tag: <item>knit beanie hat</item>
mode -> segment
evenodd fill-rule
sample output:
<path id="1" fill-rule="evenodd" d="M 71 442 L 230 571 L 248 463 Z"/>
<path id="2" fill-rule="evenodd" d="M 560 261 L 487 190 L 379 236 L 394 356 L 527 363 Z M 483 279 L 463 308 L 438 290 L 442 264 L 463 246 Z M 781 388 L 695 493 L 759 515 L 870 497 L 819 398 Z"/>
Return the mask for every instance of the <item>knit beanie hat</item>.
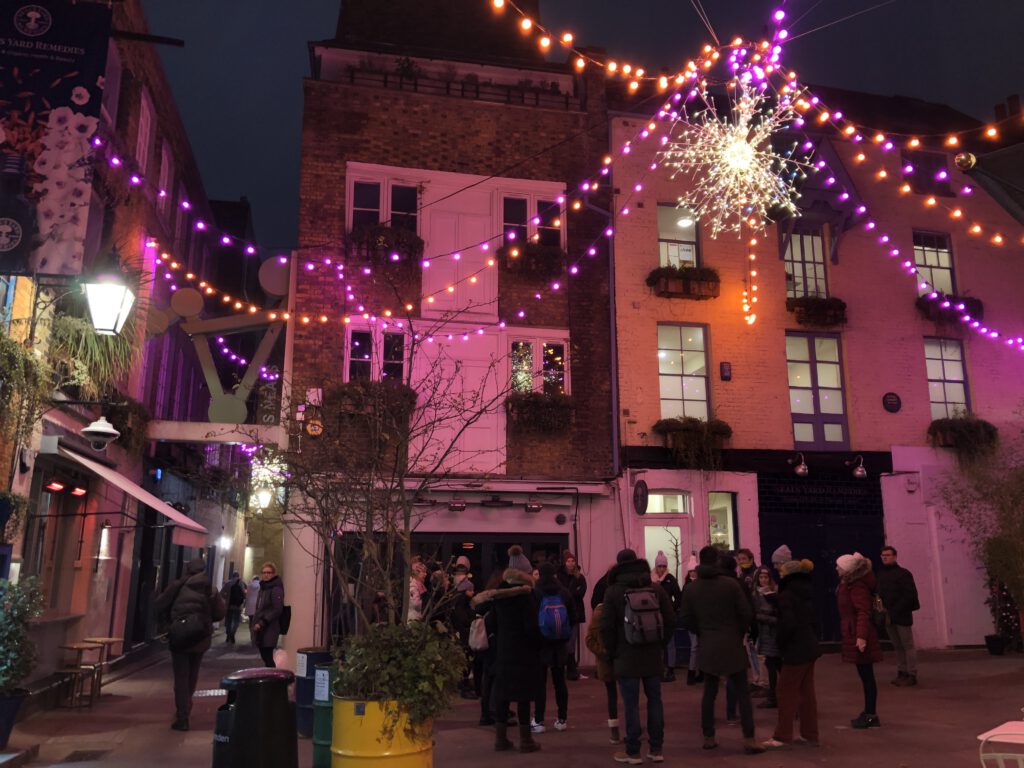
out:
<path id="1" fill-rule="evenodd" d="M 656 556 L 655 561 L 655 566 L 668 566 L 668 559 L 663 551 L 659 550 Z"/>
<path id="2" fill-rule="evenodd" d="M 616 554 L 616 563 L 620 564 L 631 561 L 636 560 L 637 558 L 635 551 L 629 548 L 625 548 Z"/>
<path id="3" fill-rule="evenodd" d="M 532 573 L 532 566 L 529 560 L 523 553 L 522 547 L 518 545 L 513 545 L 508 549 L 509 560 L 508 567 L 528 573 Z"/>
<path id="4" fill-rule="evenodd" d="M 470 561 L 468 557 L 464 555 L 457 557 L 455 564 L 455 569 L 465 568 L 467 572 L 471 569 L 471 565 Z"/>
<path id="5" fill-rule="evenodd" d="M 777 566 L 782 563 L 793 560 L 793 556 L 791 550 L 787 545 L 783 544 L 773 552 L 771 559 L 772 566 Z"/>
<path id="6" fill-rule="evenodd" d="M 783 563 L 778 566 L 779 573 L 783 578 L 796 573 L 810 573 L 813 569 L 813 562 L 809 560 L 805 559 L 800 561 L 792 560 Z"/>
<path id="7" fill-rule="evenodd" d="M 562 552 L 561 559 L 563 565 L 567 559 L 571 559 L 576 560 L 576 557 L 574 553 L 568 549 L 566 549 Z"/>
<path id="8" fill-rule="evenodd" d="M 836 565 L 840 573 L 844 575 L 851 573 L 859 564 L 863 560 L 863 556 L 859 552 L 855 552 L 851 555 L 842 555 L 836 560 Z"/>

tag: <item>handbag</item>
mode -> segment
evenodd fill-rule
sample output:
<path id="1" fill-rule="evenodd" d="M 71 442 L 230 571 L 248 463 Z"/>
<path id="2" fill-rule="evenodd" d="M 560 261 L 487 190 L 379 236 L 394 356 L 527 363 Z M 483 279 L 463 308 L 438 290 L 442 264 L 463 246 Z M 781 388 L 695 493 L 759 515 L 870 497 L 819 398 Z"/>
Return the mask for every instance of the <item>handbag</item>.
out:
<path id="1" fill-rule="evenodd" d="M 172 621 L 168 634 L 170 651 L 184 651 L 205 639 L 209 634 L 210 627 L 207 618 L 199 613 L 190 613 Z"/>
<path id="2" fill-rule="evenodd" d="M 290 626 L 291 616 L 291 605 L 284 605 L 279 616 L 279 627 L 281 635 L 287 635 Z"/>
<path id="3" fill-rule="evenodd" d="M 475 652 L 481 652 L 489 649 L 489 641 L 484 616 L 478 616 L 472 622 L 469 629 L 468 642 L 469 648 Z"/>
<path id="4" fill-rule="evenodd" d="M 872 599 L 870 617 L 871 622 L 878 632 L 883 632 L 889 623 L 889 614 L 879 594 L 873 592 Z"/>

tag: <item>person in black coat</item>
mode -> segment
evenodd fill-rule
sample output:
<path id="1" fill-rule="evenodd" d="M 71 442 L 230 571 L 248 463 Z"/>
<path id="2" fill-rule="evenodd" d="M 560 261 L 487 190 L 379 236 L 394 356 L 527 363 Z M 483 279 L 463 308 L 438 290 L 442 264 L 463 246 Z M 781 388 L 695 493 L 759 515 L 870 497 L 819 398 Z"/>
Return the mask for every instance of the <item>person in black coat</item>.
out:
<path id="1" fill-rule="evenodd" d="M 881 565 L 876 569 L 877 591 L 882 601 L 887 617 L 887 632 L 897 653 L 898 673 L 892 684 L 900 687 L 917 685 L 917 666 L 912 627 L 913 621 L 913 612 L 920 608 L 918 594 L 912 573 L 897 563 L 897 550 L 890 545 L 881 549 Z"/>
<path id="2" fill-rule="evenodd" d="M 766 748 L 781 748 L 793 741 L 794 718 L 799 711 L 801 737 L 807 743 L 818 744 L 818 724 L 814 676 L 815 661 L 820 655 L 816 618 L 813 601 L 812 561 L 805 560 L 784 562 L 776 566 L 781 577 L 777 595 L 776 641 L 783 662 L 776 689 L 778 708 L 777 724 L 772 739 L 763 743 Z"/>
<path id="3" fill-rule="evenodd" d="M 667 557 L 664 552 L 659 550 L 655 558 L 655 567 L 652 573 L 652 582 L 660 585 L 671 601 L 674 612 L 678 615 L 681 609 L 682 592 L 677 579 L 669 570 Z M 677 658 L 677 650 L 674 636 L 669 641 L 665 648 L 665 673 L 663 677 L 663 682 L 675 682 L 675 669 Z"/>
<path id="4" fill-rule="evenodd" d="M 250 622 L 253 644 L 258 648 L 265 667 L 275 668 L 274 654 L 281 632 L 280 618 L 284 608 L 284 586 L 273 562 L 265 562 L 261 569 L 261 584 L 255 610 Z"/>
<path id="5" fill-rule="evenodd" d="M 584 599 L 587 588 L 587 582 L 579 566 L 574 553 L 567 549 L 562 552 L 562 566 L 557 572 L 557 578 L 559 582 L 568 592 L 572 599 L 577 620 L 573 627 L 573 631 L 568 646 L 567 679 L 575 681 L 581 678 L 578 668 L 579 642 L 579 627 L 585 620 L 585 606 Z"/>
<path id="6" fill-rule="evenodd" d="M 550 669 L 556 699 L 557 715 L 554 725 L 555 729 L 561 731 L 567 729 L 567 715 L 569 694 L 566 683 L 567 673 L 566 668 L 572 652 L 571 640 L 554 640 L 542 637 L 541 646 L 541 661 L 542 667 L 534 718 L 530 725 L 533 733 L 543 733 L 545 728 L 547 674 Z M 540 578 L 536 585 L 538 604 L 546 597 L 557 595 L 565 606 L 571 631 L 570 638 L 574 636 L 579 624 L 579 616 L 576 605 L 576 601 L 556 576 L 556 568 L 550 563 L 543 563 L 539 567 Z"/>
<path id="7" fill-rule="evenodd" d="M 161 623 L 170 626 L 168 633 L 174 679 L 175 718 L 170 727 L 175 730 L 189 731 L 189 719 L 203 655 L 210 648 L 214 622 L 222 620 L 226 613 L 226 605 L 219 593 L 213 589 L 205 570 L 205 562 L 199 557 L 188 562 L 185 575 L 171 583 L 157 598 L 155 606 Z"/>

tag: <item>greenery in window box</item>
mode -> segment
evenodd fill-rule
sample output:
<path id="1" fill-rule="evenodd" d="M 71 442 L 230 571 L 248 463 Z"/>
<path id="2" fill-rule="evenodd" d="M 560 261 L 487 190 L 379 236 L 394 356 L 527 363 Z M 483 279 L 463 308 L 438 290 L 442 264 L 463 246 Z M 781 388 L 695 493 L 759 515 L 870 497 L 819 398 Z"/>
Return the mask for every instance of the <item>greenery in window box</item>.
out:
<path id="1" fill-rule="evenodd" d="M 48 321 L 48 356 L 52 365 L 61 373 L 59 387 L 73 387 L 74 396 L 86 399 L 95 399 L 124 381 L 139 361 L 141 349 L 134 343 L 134 312 L 122 332 L 116 335 L 99 335 L 88 320 L 68 314 L 58 314 Z"/>
<path id="2" fill-rule="evenodd" d="M 0 543 L 10 543 L 15 539 L 19 531 L 28 507 L 28 498 L 19 494 L 7 491 L 0 491 Z"/>
<path id="3" fill-rule="evenodd" d="M 383 736 L 386 741 L 392 737 L 403 712 L 408 716 L 407 736 L 417 738 L 430 731 L 433 721 L 449 708 L 459 687 L 466 665 L 466 656 L 454 635 L 437 622 L 410 621 L 404 623 L 371 625 L 364 634 L 349 636 L 343 651 L 343 659 L 333 691 L 337 697 L 388 702 L 395 705 L 388 707 Z"/>
<path id="4" fill-rule="evenodd" d="M 397 264 L 408 266 L 418 264 L 424 253 L 424 242 L 415 232 L 405 228 L 377 224 L 354 229 L 349 235 L 349 243 L 355 256 L 376 264 L 395 263 L 394 254 L 398 254 Z"/>
<path id="5" fill-rule="evenodd" d="M 933 420 L 927 430 L 928 442 L 934 447 L 949 447 L 953 449 L 961 465 L 967 465 L 989 456 L 998 444 L 998 429 L 989 422 L 971 415 L 966 415 L 952 418 L 942 418 Z"/>
<path id="6" fill-rule="evenodd" d="M 717 297 L 720 292 L 720 278 L 718 272 L 713 268 L 701 266 L 676 267 L 672 266 L 662 266 L 651 271 L 645 281 L 648 286 L 654 288 L 657 295 L 670 298 L 708 299 Z"/>
<path id="7" fill-rule="evenodd" d="M 34 351 L 5 334 L 0 333 L 0 435 L 10 439 L 17 443 L 25 442 L 48 404 L 53 392 L 53 371 Z"/>
<path id="8" fill-rule="evenodd" d="M 925 319 L 941 323 L 960 323 L 962 314 L 966 313 L 973 319 L 982 320 L 984 316 L 984 306 L 981 300 L 973 297 L 959 296 L 941 294 L 932 300 L 927 294 L 918 297 L 914 304 Z M 946 302 L 950 303 L 948 307 L 943 306 Z M 962 305 L 964 309 L 958 309 Z"/>
<path id="9" fill-rule="evenodd" d="M 828 326 L 846 323 L 846 303 L 840 299 L 832 297 L 803 296 L 794 298 L 786 298 L 786 309 L 794 312 L 797 323 L 806 326 Z"/>
<path id="10" fill-rule="evenodd" d="M 151 416 L 147 408 L 141 403 L 131 398 L 115 394 L 110 401 L 114 403 L 125 403 L 110 408 L 108 418 L 110 422 L 121 434 L 116 443 L 131 455 L 141 454 L 148 444 L 147 430 Z"/>
<path id="11" fill-rule="evenodd" d="M 664 437 L 666 445 L 671 451 L 678 467 L 686 469 L 717 470 L 721 465 L 721 452 L 724 442 L 732 436 L 732 427 L 720 419 L 703 420 L 692 417 L 660 419 L 653 425 L 652 431 Z"/>
<path id="12" fill-rule="evenodd" d="M 532 242 L 508 244 L 498 249 L 497 253 L 506 269 L 532 274 L 539 280 L 547 281 L 562 275 L 567 259 L 567 254 L 561 247 Z"/>
<path id="13" fill-rule="evenodd" d="M 540 392 L 514 392 L 509 394 L 505 402 L 510 424 L 515 431 L 546 434 L 563 433 L 572 426 L 574 415 L 574 403 L 571 395 L 559 394 L 547 394 Z"/>

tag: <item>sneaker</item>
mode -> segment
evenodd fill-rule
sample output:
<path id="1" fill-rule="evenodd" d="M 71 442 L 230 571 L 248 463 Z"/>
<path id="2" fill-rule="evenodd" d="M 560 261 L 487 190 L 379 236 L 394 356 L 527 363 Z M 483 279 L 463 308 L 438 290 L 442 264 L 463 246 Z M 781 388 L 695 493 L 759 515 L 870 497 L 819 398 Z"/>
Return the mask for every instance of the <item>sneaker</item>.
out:
<path id="1" fill-rule="evenodd" d="M 707 750 L 716 749 L 718 745 L 714 736 L 704 736 L 703 742 L 702 749 Z"/>
<path id="2" fill-rule="evenodd" d="M 795 743 L 802 746 L 816 748 L 820 747 L 820 742 L 815 739 L 806 739 L 802 737 L 795 738 Z"/>
<path id="3" fill-rule="evenodd" d="M 542 722 L 538 723 L 535 719 L 531 719 L 530 724 L 530 729 L 532 733 L 545 733 L 546 729 Z"/>
<path id="4" fill-rule="evenodd" d="M 640 755 L 631 755 L 625 752 L 618 752 L 613 755 L 613 758 L 616 762 L 634 765 L 643 765 L 643 760 Z"/>
<path id="5" fill-rule="evenodd" d="M 554 722 L 554 729 L 557 731 L 564 731 L 568 729 L 567 721 L 563 719 L 556 719 Z"/>
<path id="6" fill-rule="evenodd" d="M 789 746 L 784 742 L 782 742 L 776 739 L 772 738 L 765 741 L 760 744 L 767 750 L 774 750 L 783 749 Z"/>
<path id="7" fill-rule="evenodd" d="M 729 718 L 727 717 L 726 721 L 726 725 L 735 726 L 740 725 L 740 720 L 737 718 Z"/>
<path id="8" fill-rule="evenodd" d="M 862 712 L 859 716 L 851 721 L 852 728 L 857 729 L 879 728 L 881 724 L 877 715 L 873 714 L 867 714 Z"/>
<path id="9" fill-rule="evenodd" d="M 647 755 L 647 759 L 651 761 L 651 762 L 660 763 L 664 762 L 664 757 L 661 751 L 650 751 Z"/>

